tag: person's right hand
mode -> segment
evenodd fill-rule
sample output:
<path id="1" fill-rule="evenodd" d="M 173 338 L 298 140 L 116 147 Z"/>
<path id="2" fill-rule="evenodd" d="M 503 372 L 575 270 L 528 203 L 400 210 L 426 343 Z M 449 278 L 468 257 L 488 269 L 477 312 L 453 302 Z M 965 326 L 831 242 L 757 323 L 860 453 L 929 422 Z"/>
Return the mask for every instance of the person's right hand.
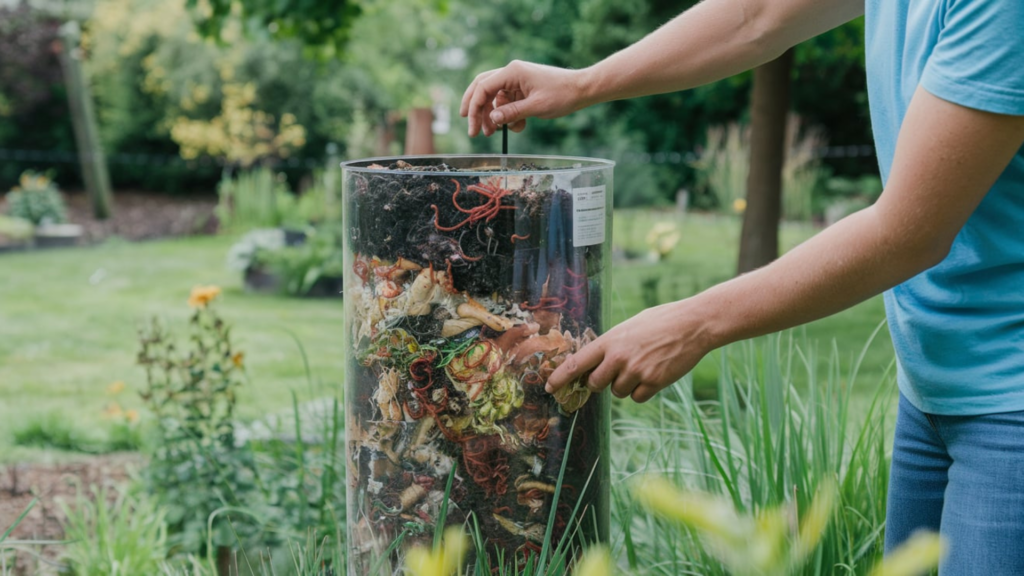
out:
<path id="1" fill-rule="evenodd" d="M 506 124 L 517 133 L 525 128 L 526 118 L 533 117 L 547 119 L 560 117 L 587 106 L 584 70 L 571 70 L 519 61 L 513 61 L 504 67 L 479 74 L 465 91 L 460 108 L 460 116 L 469 118 L 469 136 L 476 136 L 482 130 L 485 136 L 493 134 L 499 126 Z"/>

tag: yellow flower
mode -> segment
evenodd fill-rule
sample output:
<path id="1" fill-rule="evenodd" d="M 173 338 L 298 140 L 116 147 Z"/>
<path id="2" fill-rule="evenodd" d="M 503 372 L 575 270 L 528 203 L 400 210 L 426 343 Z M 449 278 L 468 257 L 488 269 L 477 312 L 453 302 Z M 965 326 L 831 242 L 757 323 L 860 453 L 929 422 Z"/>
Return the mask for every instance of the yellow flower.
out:
<path id="1" fill-rule="evenodd" d="M 813 551 L 827 528 L 834 506 L 836 495 L 836 487 L 834 481 L 828 480 L 820 485 L 809 509 L 806 513 L 801 524 L 798 537 L 793 555 L 795 560 L 800 561 Z"/>
<path id="2" fill-rule="evenodd" d="M 139 421 L 140 417 L 138 410 L 134 409 L 130 409 L 124 412 L 124 416 L 127 421 L 131 423 L 135 423 Z"/>
<path id="3" fill-rule="evenodd" d="M 916 533 L 905 543 L 892 552 L 871 571 L 870 576 L 917 576 L 928 572 L 936 568 L 945 551 L 945 543 L 939 535 L 933 532 L 922 531 Z"/>
<path id="4" fill-rule="evenodd" d="M 661 222 L 654 225 L 646 237 L 646 242 L 658 256 L 662 260 L 671 253 L 681 238 L 681 235 L 674 223 L 666 222 Z"/>
<path id="5" fill-rule="evenodd" d="M 469 545 L 468 540 L 460 527 L 450 527 L 445 530 L 442 546 L 438 549 L 431 551 L 424 547 L 418 546 L 409 551 L 405 561 L 408 572 L 411 576 L 453 576 L 461 567 Z"/>
<path id="6" fill-rule="evenodd" d="M 663 478 L 651 476 L 642 479 L 634 485 L 634 493 L 641 504 L 656 514 L 666 518 L 689 526 L 707 535 L 731 545 L 747 544 L 749 521 L 740 518 L 731 502 L 706 495 L 698 495 L 681 492 Z"/>
<path id="7" fill-rule="evenodd" d="M 573 572 L 575 576 L 611 576 L 614 572 L 614 565 L 609 550 L 602 546 L 596 546 L 588 549 L 580 560 Z"/>
<path id="8" fill-rule="evenodd" d="M 732 501 L 726 498 L 697 492 L 691 493 L 680 491 L 667 481 L 657 477 L 646 477 L 634 486 L 634 492 L 640 503 L 659 516 L 678 522 L 695 530 L 706 540 L 709 550 L 733 572 L 739 574 L 769 574 L 776 573 L 785 557 L 786 523 L 782 510 L 778 508 L 765 510 L 756 517 L 738 515 Z"/>
<path id="9" fill-rule="evenodd" d="M 192 290 L 188 300 L 188 305 L 194 308 L 204 308 L 213 300 L 221 294 L 221 288 L 217 286 L 211 285 L 209 286 L 195 286 Z"/>
<path id="10" fill-rule="evenodd" d="M 107 387 L 106 392 L 109 395 L 116 395 L 121 393 L 125 388 L 125 383 L 119 380 L 112 383 Z"/>
<path id="11" fill-rule="evenodd" d="M 733 211 L 739 214 L 744 212 L 747 206 L 747 201 L 742 198 L 737 198 L 732 205 Z"/>
<path id="12" fill-rule="evenodd" d="M 231 360 L 233 365 L 238 368 L 242 368 L 244 365 L 244 352 L 238 351 L 231 356 Z"/>

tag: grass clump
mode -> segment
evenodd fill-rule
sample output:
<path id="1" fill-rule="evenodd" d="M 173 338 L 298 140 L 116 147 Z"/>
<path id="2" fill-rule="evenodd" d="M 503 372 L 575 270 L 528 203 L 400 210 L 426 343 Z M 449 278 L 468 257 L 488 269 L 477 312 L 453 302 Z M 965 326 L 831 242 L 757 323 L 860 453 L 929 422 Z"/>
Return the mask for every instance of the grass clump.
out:
<path id="1" fill-rule="evenodd" d="M 15 446 L 58 450 L 88 454 L 103 454 L 121 451 L 134 451 L 140 449 L 143 443 L 142 434 L 138 425 L 127 420 L 111 422 L 105 425 L 87 428 L 59 411 L 45 414 L 32 416 L 25 424 L 13 430 L 12 437 Z"/>
<path id="2" fill-rule="evenodd" d="M 67 544 L 63 551 L 63 558 L 68 566 L 68 573 L 78 576 L 132 576 L 156 573 L 168 552 L 167 529 L 164 509 L 143 495 L 122 490 L 110 491 L 106 488 L 92 486 L 87 494 L 79 489 L 73 504 L 60 503 L 65 515 L 64 528 Z"/>
<path id="3" fill-rule="evenodd" d="M 833 347 L 826 374 L 818 374 L 815 350 L 805 353 L 796 347 L 792 338 L 771 337 L 760 346 L 749 342 L 741 345 L 738 366 L 729 363 L 723 354 L 718 401 L 694 401 L 689 378 L 664 393 L 660 403 L 616 424 L 616 464 L 621 479 L 651 472 L 667 478 L 675 485 L 724 497 L 739 514 L 762 515 L 781 508 L 787 510 L 792 526 L 812 508 L 813 497 L 822 486 L 834 484 L 836 504 L 816 547 L 792 574 L 829 574 L 839 570 L 862 573 L 876 562 L 882 550 L 889 463 L 886 454 L 885 402 L 892 397 L 892 384 L 880 387 L 866 414 L 859 418 L 850 408 L 850 391 L 860 363 L 856 361 L 845 379 L 840 371 L 838 351 Z M 730 572 L 705 541 L 694 532 L 669 529 L 664 520 L 637 512 L 638 503 L 630 493 L 616 489 L 613 524 L 619 527 L 619 542 L 629 569 L 639 574 L 726 574 Z M 793 385 L 794 373 L 798 368 L 809 383 L 805 392 Z"/>

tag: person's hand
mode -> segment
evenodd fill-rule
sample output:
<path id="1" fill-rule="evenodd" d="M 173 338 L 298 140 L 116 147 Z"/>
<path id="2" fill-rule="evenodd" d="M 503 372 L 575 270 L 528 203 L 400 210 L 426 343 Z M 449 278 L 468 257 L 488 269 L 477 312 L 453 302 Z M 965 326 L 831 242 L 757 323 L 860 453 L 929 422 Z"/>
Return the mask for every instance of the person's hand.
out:
<path id="1" fill-rule="evenodd" d="M 493 134 L 499 126 L 507 124 L 512 131 L 519 132 L 525 128 L 527 117 L 550 119 L 566 115 L 586 106 L 585 71 L 571 70 L 519 61 L 514 61 L 504 67 L 479 74 L 466 90 L 461 103 L 460 115 L 469 119 L 469 136 L 476 136 L 482 130 L 485 136 Z"/>
<path id="2" fill-rule="evenodd" d="M 686 300 L 649 309 L 610 330 L 562 363 L 548 379 L 546 390 L 552 392 L 582 377 L 586 377 L 586 386 L 596 393 L 610 386 L 613 394 L 621 399 L 630 395 L 635 402 L 645 402 L 689 372 L 714 346 L 701 328 L 697 315 L 688 312 L 689 302 Z"/>

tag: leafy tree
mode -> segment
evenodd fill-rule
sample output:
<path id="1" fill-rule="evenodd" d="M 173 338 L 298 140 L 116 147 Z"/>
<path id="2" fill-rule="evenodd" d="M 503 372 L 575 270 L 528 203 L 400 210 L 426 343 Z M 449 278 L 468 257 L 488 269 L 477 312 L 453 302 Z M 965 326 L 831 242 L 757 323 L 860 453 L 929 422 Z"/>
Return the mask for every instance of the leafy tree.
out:
<path id="1" fill-rule="evenodd" d="M 188 5 L 194 17 L 197 28 L 205 37 L 226 41 L 224 31 L 240 19 L 245 23 L 248 29 L 265 30 L 276 40 L 297 40 L 305 46 L 323 51 L 326 55 L 342 53 L 349 39 L 353 23 L 362 12 L 366 3 L 358 0 L 271 0 L 188 0 Z"/>

